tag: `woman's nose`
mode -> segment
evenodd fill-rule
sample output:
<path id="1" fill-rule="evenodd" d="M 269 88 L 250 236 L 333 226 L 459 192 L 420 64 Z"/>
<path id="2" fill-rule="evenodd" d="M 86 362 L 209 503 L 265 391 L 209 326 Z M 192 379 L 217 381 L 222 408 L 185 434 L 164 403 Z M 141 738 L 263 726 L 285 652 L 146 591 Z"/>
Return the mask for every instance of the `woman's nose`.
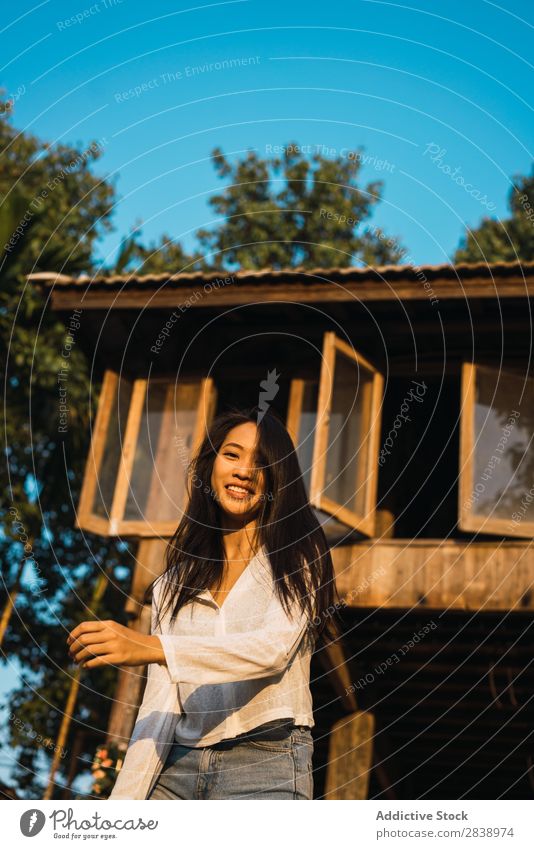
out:
<path id="1" fill-rule="evenodd" d="M 247 468 L 243 468 L 241 469 L 236 469 L 235 468 L 234 473 L 238 478 L 250 480 L 252 476 L 250 470 L 246 469 Z"/>

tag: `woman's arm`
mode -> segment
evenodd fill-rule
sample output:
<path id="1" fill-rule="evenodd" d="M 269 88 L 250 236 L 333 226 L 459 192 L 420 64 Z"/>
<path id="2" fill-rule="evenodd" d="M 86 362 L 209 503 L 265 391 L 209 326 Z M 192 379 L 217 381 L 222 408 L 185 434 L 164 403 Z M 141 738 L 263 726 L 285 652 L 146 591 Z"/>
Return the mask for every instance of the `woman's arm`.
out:
<path id="1" fill-rule="evenodd" d="M 71 658 L 89 669 L 107 665 L 130 666 L 157 664 L 167 666 L 171 682 L 199 684 L 213 684 L 266 677 L 285 669 L 309 624 L 307 616 L 299 610 L 290 618 L 275 595 L 267 614 L 268 624 L 265 628 L 249 632 L 208 636 L 157 634 L 145 635 L 112 621 L 90 621 L 79 624 L 70 634 L 68 640 Z"/>

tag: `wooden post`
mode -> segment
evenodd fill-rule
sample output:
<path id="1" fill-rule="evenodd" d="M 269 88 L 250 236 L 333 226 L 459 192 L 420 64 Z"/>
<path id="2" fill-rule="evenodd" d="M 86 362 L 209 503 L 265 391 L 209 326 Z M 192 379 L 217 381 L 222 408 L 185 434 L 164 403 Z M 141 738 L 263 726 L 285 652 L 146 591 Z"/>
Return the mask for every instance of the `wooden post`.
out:
<path id="1" fill-rule="evenodd" d="M 352 677 L 347 662 L 342 637 L 337 626 L 334 627 L 338 638 L 332 639 L 322 636 L 318 642 L 317 651 L 318 659 L 328 675 L 333 687 L 343 706 L 349 713 L 357 710 L 357 703 L 352 684 Z"/>
<path id="2" fill-rule="evenodd" d="M 108 746 L 112 744 L 128 743 L 133 729 L 144 690 L 146 666 L 123 667 L 119 672 L 107 729 L 106 742 Z M 150 630 L 151 611 L 150 606 L 146 605 L 137 619 L 128 626 L 142 633 L 148 634 Z"/>
<path id="3" fill-rule="evenodd" d="M 3 643 L 3 640 L 12 614 L 15 606 L 16 599 L 19 593 L 22 574 L 26 560 L 22 559 L 19 564 L 14 584 L 12 590 L 8 592 L 8 596 L 2 615 L 0 622 L 0 647 Z"/>
<path id="4" fill-rule="evenodd" d="M 369 781 L 372 764 L 374 725 L 374 715 L 368 712 L 356 711 L 350 716 L 344 717 L 333 725 L 330 734 L 329 750 L 324 799 L 329 800 L 353 800 L 366 799 L 368 795 Z"/>
<path id="5" fill-rule="evenodd" d="M 382 508 L 376 511 L 375 537 L 384 539 L 387 538 L 393 538 L 394 535 L 395 517 L 394 513 L 390 510 Z"/>

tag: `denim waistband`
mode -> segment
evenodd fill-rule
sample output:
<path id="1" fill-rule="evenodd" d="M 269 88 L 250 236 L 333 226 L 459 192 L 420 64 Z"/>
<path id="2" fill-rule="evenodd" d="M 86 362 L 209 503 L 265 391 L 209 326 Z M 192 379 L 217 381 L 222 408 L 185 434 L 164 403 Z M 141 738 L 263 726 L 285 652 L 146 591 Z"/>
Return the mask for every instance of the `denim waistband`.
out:
<path id="1" fill-rule="evenodd" d="M 213 745 L 224 747 L 246 741 L 251 740 L 280 740 L 285 739 L 290 736 L 295 727 L 293 718 L 281 718 L 264 723 L 246 732 L 236 735 L 236 737 L 224 740 L 219 743 Z"/>
<path id="2" fill-rule="evenodd" d="M 253 739 L 276 740 L 282 739 L 290 735 L 294 725 L 293 718 L 282 718 L 273 720 L 265 723 L 239 735 L 235 739 Z"/>

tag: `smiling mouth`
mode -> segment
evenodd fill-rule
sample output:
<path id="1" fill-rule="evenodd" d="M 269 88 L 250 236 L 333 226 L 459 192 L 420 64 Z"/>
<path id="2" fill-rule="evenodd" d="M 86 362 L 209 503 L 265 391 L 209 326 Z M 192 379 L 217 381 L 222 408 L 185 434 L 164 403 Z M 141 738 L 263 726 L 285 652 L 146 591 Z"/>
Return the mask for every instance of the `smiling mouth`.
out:
<path id="1" fill-rule="evenodd" d="M 225 489 L 230 493 L 232 497 L 239 499 L 243 499 L 250 498 L 254 493 L 254 491 L 236 484 L 230 484 L 225 486 Z"/>

